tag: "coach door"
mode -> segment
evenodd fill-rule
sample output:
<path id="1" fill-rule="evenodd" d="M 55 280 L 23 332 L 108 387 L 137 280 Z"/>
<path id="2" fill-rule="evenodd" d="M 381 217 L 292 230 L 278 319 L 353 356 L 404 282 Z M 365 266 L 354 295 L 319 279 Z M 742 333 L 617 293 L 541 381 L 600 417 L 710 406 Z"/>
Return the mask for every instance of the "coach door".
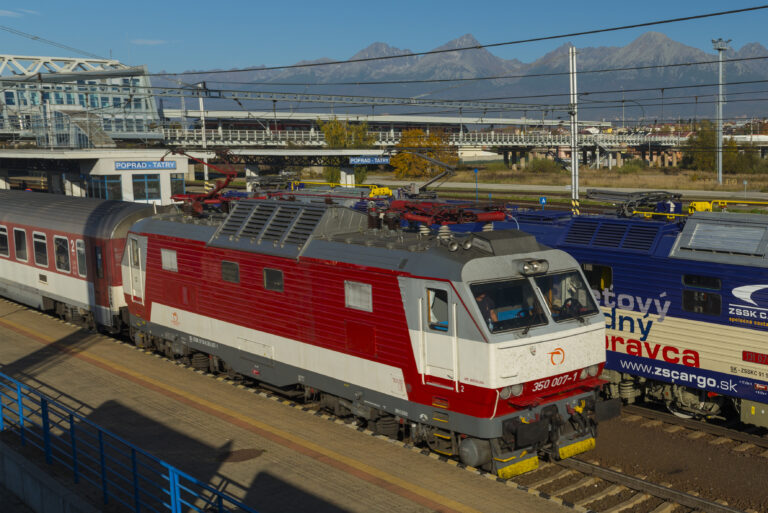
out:
<path id="1" fill-rule="evenodd" d="M 128 286 L 133 302 L 144 304 L 145 273 L 147 238 L 130 234 L 127 240 L 128 265 L 130 278 Z"/>
<path id="2" fill-rule="evenodd" d="M 424 371 L 427 376 L 434 376 L 456 381 L 458 370 L 456 366 L 457 358 L 457 335 L 455 323 L 456 313 L 456 306 L 450 289 L 443 284 L 427 284 L 422 299 L 422 320 L 423 360 L 426 364 Z"/>

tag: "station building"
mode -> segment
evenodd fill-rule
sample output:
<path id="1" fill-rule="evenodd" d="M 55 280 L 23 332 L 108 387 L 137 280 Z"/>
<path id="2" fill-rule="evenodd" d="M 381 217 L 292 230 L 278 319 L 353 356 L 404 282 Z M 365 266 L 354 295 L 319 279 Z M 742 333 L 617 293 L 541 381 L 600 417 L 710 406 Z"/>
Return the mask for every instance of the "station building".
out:
<path id="1" fill-rule="evenodd" d="M 91 150 L 54 150 L 0 149 L 0 189 L 24 189 L 32 191 L 163 205 L 171 203 L 171 195 L 185 192 L 185 179 L 189 170 L 189 160 L 186 156 L 170 155 L 163 149 L 113 149 Z"/>

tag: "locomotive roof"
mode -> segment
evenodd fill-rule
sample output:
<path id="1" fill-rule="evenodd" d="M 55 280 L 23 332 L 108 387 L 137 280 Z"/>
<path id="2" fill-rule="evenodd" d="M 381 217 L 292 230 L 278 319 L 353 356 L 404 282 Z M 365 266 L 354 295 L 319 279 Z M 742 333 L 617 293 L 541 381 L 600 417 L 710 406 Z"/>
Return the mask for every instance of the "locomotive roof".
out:
<path id="1" fill-rule="evenodd" d="M 292 258 L 302 257 L 374 266 L 394 270 L 403 270 L 422 275 L 449 275 L 457 279 L 464 263 L 476 257 L 528 254 L 551 249 L 538 243 L 533 236 L 516 230 L 477 233 L 469 235 L 448 234 L 444 237 L 385 229 L 368 229 L 368 214 L 348 208 L 330 205 L 264 200 L 240 200 L 226 218 L 214 216 L 200 219 L 179 215 L 161 215 L 139 221 L 134 229 L 139 232 L 179 237 L 205 242 L 208 246 Z M 471 240 L 469 247 L 450 248 L 450 236 L 455 236 L 459 243 Z"/>
<path id="2" fill-rule="evenodd" d="M 141 204 L 120 201 L 73 197 L 63 195 L 39 193 L 26 191 L 0 191 L 0 223 L 11 223 L 39 227 L 52 230 L 100 238 L 110 238 L 115 235 L 124 235 L 135 220 L 152 215 L 153 207 Z"/>
<path id="3" fill-rule="evenodd" d="M 669 256 L 675 258 L 720 263 L 726 263 L 762 267 L 768 267 L 768 216 L 749 214 L 710 212 L 700 212 L 689 217 Z"/>

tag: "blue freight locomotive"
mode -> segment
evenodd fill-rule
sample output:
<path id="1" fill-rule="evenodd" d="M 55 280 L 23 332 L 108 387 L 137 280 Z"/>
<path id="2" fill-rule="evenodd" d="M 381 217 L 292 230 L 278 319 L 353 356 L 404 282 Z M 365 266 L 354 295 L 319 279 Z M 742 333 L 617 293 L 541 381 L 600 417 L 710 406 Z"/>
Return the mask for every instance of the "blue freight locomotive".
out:
<path id="1" fill-rule="evenodd" d="M 736 413 L 743 422 L 768 427 L 768 215 L 699 212 L 679 223 L 610 216 L 572 216 L 566 212 L 532 211 L 514 216 L 521 230 L 534 234 L 540 242 L 567 251 L 579 261 L 605 314 L 607 361 L 603 377 L 609 380 L 606 394 L 632 402 L 639 398 L 662 402 L 672 412 L 683 416 L 726 417 Z"/>

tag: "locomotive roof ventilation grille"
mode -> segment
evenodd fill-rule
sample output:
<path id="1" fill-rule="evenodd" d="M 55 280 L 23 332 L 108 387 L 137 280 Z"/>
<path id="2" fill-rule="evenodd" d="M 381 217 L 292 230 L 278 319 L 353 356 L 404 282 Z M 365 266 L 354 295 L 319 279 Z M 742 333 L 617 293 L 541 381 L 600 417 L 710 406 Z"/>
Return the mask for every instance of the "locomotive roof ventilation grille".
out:
<path id="1" fill-rule="evenodd" d="M 595 219 L 582 219 L 576 218 L 572 223 L 564 239 L 564 243 L 569 245 L 596 246 L 647 252 L 651 250 L 659 230 L 659 226 L 641 221 L 630 221 L 620 222 Z"/>
<path id="2" fill-rule="evenodd" d="M 307 204 L 287 204 L 272 200 L 264 201 L 250 201 L 245 200 L 237 202 L 235 207 L 211 241 L 215 245 L 221 245 L 221 241 L 243 241 L 259 244 L 267 240 L 274 244 L 300 246 L 307 241 L 323 216 L 326 210 L 325 205 Z"/>
<path id="3" fill-rule="evenodd" d="M 695 214 L 689 218 L 670 252 L 670 257 L 693 260 L 768 268 L 768 216 L 749 214 L 703 212 Z"/>

